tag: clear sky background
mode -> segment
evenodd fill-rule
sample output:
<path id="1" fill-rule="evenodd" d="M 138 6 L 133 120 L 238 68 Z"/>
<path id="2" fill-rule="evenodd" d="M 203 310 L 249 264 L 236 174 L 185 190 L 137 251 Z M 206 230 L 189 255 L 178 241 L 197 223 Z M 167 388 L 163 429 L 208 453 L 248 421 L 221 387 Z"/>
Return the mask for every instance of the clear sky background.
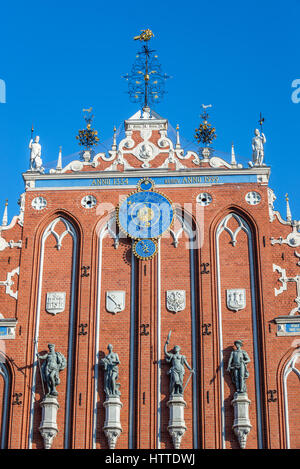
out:
<path id="1" fill-rule="evenodd" d="M 91 0 L 84 2 L 76 0 L 26 1 L 18 0 L 1 4 L 0 55 L 0 78 L 6 82 L 6 104 L 0 103 L 0 153 L 2 168 L 0 192 L 0 221 L 2 216 L 5 199 L 9 198 L 9 219 L 19 212 L 17 201 L 24 188 L 21 173 L 29 168 L 29 142 L 32 122 L 42 145 L 43 162 L 48 168 L 56 165 L 59 146 L 63 146 L 63 164 L 75 158 L 79 149 L 75 136 L 84 125 L 82 109 L 92 106 L 95 117 L 94 124 L 102 141 L 101 152 L 111 144 L 113 126 L 121 126 L 124 120 L 136 112 L 139 108 L 128 100 L 126 81 L 120 77 L 129 72 L 140 44 L 132 39 L 142 29 L 151 28 L 155 35 L 151 45 L 157 50 L 164 71 L 173 77 L 167 83 L 168 94 L 154 110 L 167 119 L 174 128 L 178 122 L 186 144 L 193 141 L 194 130 L 199 124 L 202 103 L 214 105 L 210 114 L 218 136 L 213 147 L 229 159 L 231 143 L 234 142 L 238 161 L 246 165 L 251 158 L 251 140 L 261 111 L 265 118 L 264 130 L 266 135 L 265 162 L 271 166 L 270 186 L 277 196 L 275 207 L 285 216 L 285 192 L 289 193 L 293 219 L 300 219 L 299 184 L 300 124 L 300 105 L 292 102 L 292 80 L 300 79 L 299 38 L 300 0 L 284 2 L 264 0 L 259 1 L 189 0 L 113 1 Z"/>

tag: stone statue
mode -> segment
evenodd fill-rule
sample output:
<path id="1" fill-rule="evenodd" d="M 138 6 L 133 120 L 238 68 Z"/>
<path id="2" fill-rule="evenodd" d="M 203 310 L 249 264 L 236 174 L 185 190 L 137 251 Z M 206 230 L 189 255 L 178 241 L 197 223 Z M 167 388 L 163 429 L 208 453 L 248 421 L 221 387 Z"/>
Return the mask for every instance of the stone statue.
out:
<path id="1" fill-rule="evenodd" d="M 113 352 L 113 346 L 109 343 L 107 348 L 109 353 L 100 361 L 101 364 L 104 368 L 104 390 L 106 394 L 107 398 L 112 397 L 120 396 L 120 392 L 119 390 L 120 384 L 116 383 L 119 375 L 118 364 L 121 364 L 117 353 Z"/>
<path id="2" fill-rule="evenodd" d="M 237 393 L 243 393 L 247 392 L 245 380 L 249 377 L 249 373 L 247 369 L 247 364 L 251 361 L 246 351 L 242 350 L 243 341 L 237 339 L 234 343 L 236 350 L 233 350 L 231 353 L 228 364 L 227 371 L 231 373 L 232 381 L 236 388 Z"/>
<path id="3" fill-rule="evenodd" d="M 166 362 L 171 363 L 171 367 L 168 373 L 170 376 L 170 396 L 174 396 L 176 395 L 183 396 L 184 391 L 183 382 L 185 371 L 184 365 L 190 370 L 191 374 L 195 372 L 190 366 L 187 361 L 185 356 L 180 354 L 180 350 L 181 350 L 180 346 L 176 345 L 174 347 L 174 353 L 168 352 L 167 350 L 167 346 L 169 342 L 171 331 L 170 331 L 164 347 L 164 351 L 166 356 Z"/>
<path id="4" fill-rule="evenodd" d="M 39 360 L 40 359 L 45 360 L 42 365 L 41 369 L 41 373 L 43 381 L 47 384 L 48 392 L 45 397 L 53 396 L 57 396 L 56 386 L 60 383 L 59 374 L 62 370 L 66 368 L 67 361 L 63 354 L 55 351 L 55 344 L 48 344 L 49 352 L 43 355 L 37 354 Z"/>
<path id="5" fill-rule="evenodd" d="M 262 166 L 263 164 L 264 152 L 264 145 L 266 142 L 266 138 L 264 134 L 265 133 L 260 133 L 259 129 L 255 129 L 254 135 L 255 133 L 255 135 L 252 139 L 252 149 L 253 151 L 252 156 L 253 162 L 252 160 L 252 165 L 257 166 Z"/>
<path id="6" fill-rule="evenodd" d="M 36 136 L 33 142 L 33 139 L 30 140 L 29 147 L 30 151 L 31 149 L 30 156 L 30 170 L 33 171 L 38 171 L 42 172 L 43 171 L 41 154 L 41 144 L 39 143 L 40 137 Z"/>

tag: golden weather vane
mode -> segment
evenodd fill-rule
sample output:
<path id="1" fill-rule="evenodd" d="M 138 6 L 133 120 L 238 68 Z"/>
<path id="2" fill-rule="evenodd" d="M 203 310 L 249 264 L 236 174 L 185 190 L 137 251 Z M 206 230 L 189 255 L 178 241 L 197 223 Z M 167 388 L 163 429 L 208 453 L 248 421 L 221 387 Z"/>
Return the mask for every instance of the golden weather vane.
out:
<path id="1" fill-rule="evenodd" d="M 143 41 L 145 42 L 150 40 L 154 36 L 153 32 L 149 29 L 144 29 L 146 30 L 141 30 L 141 34 L 137 36 L 134 37 L 134 40 L 138 40 Z"/>

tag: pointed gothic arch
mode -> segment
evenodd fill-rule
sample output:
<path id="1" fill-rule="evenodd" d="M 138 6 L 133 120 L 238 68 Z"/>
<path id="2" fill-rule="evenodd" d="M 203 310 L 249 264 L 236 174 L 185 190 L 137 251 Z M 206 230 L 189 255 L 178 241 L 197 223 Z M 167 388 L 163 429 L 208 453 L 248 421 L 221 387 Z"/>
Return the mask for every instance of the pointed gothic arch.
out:
<path id="1" fill-rule="evenodd" d="M 12 379 L 12 372 L 9 363 L 4 355 L 0 354 L 0 378 L 3 382 L 1 383 L 2 395 L 0 396 L 1 408 L 0 420 L 1 424 L 0 431 L 0 448 L 3 449 L 7 448 L 9 437 L 9 426 L 10 428 L 9 420 L 11 407 Z"/>
<path id="2" fill-rule="evenodd" d="M 70 275 L 68 279 L 68 287 L 61 287 L 68 289 L 66 307 L 67 312 L 65 319 L 68 330 L 68 343 L 57 345 L 61 348 L 65 344 L 67 350 L 66 355 L 67 363 L 65 383 L 66 381 L 65 397 L 63 405 L 65 412 L 64 428 L 61 432 L 64 436 L 63 447 L 68 449 L 72 444 L 73 409 L 74 371 L 76 358 L 75 347 L 76 349 L 75 331 L 77 326 L 79 262 L 81 235 L 81 227 L 73 217 L 63 211 L 57 211 L 42 221 L 34 241 L 38 247 L 36 250 L 38 254 L 36 262 L 36 282 L 33 282 L 34 289 L 33 293 L 34 299 L 34 342 L 32 359 L 33 365 L 32 369 L 29 425 L 28 444 L 29 448 L 38 442 L 37 429 L 38 412 L 41 416 L 40 409 L 36 401 L 36 393 L 41 393 L 41 378 L 36 357 L 39 350 L 39 342 L 53 342 L 57 344 L 57 337 L 40 335 L 40 325 L 42 321 L 50 320 L 50 316 L 44 319 L 45 315 L 44 310 L 45 296 L 44 285 L 47 280 L 46 268 L 52 266 L 53 273 L 50 277 L 54 277 L 60 263 L 46 256 L 46 243 L 51 241 L 51 248 L 55 258 L 62 255 L 66 263 L 66 257 L 63 253 L 63 248 L 70 238 L 69 257 Z M 47 327 L 42 329 L 47 331 Z"/>
<path id="3" fill-rule="evenodd" d="M 286 449 L 297 448 L 294 441 L 292 441 L 294 438 L 292 431 L 290 419 L 291 415 L 293 409 L 291 409 L 293 402 L 298 402 L 297 396 L 299 395 L 300 387 L 300 350 L 296 349 L 290 356 L 283 366 L 281 373 L 281 378 L 282 398 L 283 404 L 284 438 L 284 445 Z M 290 383 L 292 377 L 295 377 L 299 379 L 294 380 L 294 383 Z M 292 418 L 298 422 L 294 414 Z"/>
<path id="4" fill-rule="evenodd" d="M 258 239 L 257 226 L 254 220 L 250 217 L 248 213 L 237 207 L 229 207 L 226 213 L 218 217 L 218 218 L 212 226 L 213 240 L 213 245 L 216 279 L 216 307 L 217 313 L 216 317 L 218 328 L 219 358 L 219 383 L 220 403 L 221 445 L 224 449 L 228 445 L 227 440 L 230 440 L 228 433 L 231 429 L 232 422 L 225 422 L 225 415 L 230 415 L 230 403 L 226 404 L 228 407 L 227 412 L 225 412 L 225 404 L 231 397 L 225 393 L 224 387 L 225 379 L 228 380 L 228 375 L 225 371 L 226 365 L 224 361 L 224 357 L 228 352 L 224 347 L 224 329 L 223 325 L 224 315 L 226 311 L 225 290 L 230 286 L 223 287 L 223 281 L 221 261 L 222 253 L 220 247 L 220 241 L 222 236 L 227 236 L 227 243 L 232 246 L 233 253 L 238 243 L 242 232 L 246 236 L 247 254 L 247 262 L 249 265 L 249 287 L 247 303 L 250 304 L 251 314 L 251 322 L 249 317 L 247 327 L 251 329 L 252 339 L 249 338 L 248 343 L 253 342 L 253 355 L 254 381 L 256 414 L 257 442 L 257 448 L 263 448 L 265 444 L 264 427 L 264 398 L 262 394 L 263 385 L 262 380 L 263 354 L 261 310 L 260 281 L 260 274 L 258 270 Z M 237 314 L 231 317 L 233 329 L 237 317 L 242 317 Z M 244 339 L 240 335 L 244 333 L 240 332 L 234 339 Z M 235 284 L 241 280 L 239 278 L 230 288 L 240 286 Z M 235 228 L 230 228 L 230 222 L 234 222 Z M 233 264 L 232 269 L 234 273 L 235 267 Z M 229 266 L 233 259 L 229 259 Z M 231 276 L 227 274 L 227 278 Z"/>

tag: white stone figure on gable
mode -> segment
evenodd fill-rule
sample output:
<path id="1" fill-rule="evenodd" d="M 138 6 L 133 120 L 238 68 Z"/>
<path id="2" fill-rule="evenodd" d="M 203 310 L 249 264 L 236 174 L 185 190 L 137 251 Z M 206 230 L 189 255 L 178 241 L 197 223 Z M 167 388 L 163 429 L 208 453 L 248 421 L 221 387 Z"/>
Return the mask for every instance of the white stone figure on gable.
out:
<path id="1" fill-rule="evenodd" d="M 259 129 L 255 129 L 254 136 L 252 139 L 252 160 L 253 160 L 250 166 L 263 166 L 264 150 L 264 145 L 266 142 L 266 138 L 263 132 L 260 133 Z"/>
<path id="2" fill-rule="evenodd" d="M 42 167 L 41 148 L 41 144 L 39 143 L 40 137 L 36 135 L 35 140 L 31 139 L 29 145 L 29 149 L 31 150 L 30 155 L 30 170 L 32 171 L 36 171 L 43 172 L 44 168 Z"/>

